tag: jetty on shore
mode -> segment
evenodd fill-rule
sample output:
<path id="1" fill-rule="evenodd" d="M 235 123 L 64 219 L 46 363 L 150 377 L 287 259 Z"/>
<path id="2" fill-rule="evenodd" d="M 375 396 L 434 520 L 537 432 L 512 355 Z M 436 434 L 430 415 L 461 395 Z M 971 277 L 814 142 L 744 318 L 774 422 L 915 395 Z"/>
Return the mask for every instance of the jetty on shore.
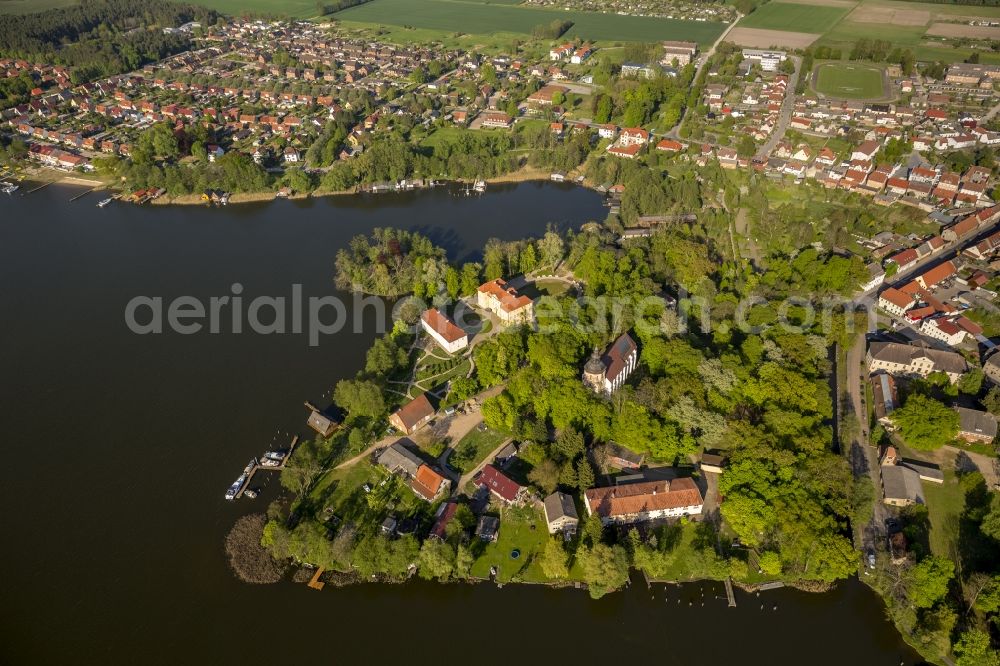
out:
<path id="1" fill-rule="evenodd" d="M 254 477 L 257 472 L 261 470 L 266 471 L 280 471 L 284 469 L 293 452 L 299 441 L 299 436 L 295 435 L 291 441 L 288 451 L 282 460 L 281 464 L 274 466 L 265 466 L 261 464 L 260 459 L 256 459 L 247 475 L 246 479 L 235 495 L 234 499 L 239 499 L 251 485 Z"/>

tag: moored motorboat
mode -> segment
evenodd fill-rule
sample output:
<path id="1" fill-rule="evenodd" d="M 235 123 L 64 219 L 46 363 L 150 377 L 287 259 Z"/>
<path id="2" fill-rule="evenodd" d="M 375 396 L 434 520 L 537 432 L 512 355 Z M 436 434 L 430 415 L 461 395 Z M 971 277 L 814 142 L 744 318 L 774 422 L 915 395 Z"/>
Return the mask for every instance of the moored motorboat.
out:
<path id="1" fill-rule="evenodd" d="M 97 206 L 102 208 L 106 206 L 111 203 L 114 199 L 112 198 L 106 198 L 97 203 Z"/>
<path id="2" fill-rule="evenodd" d="M 257 458 L 252 458 L 241 474 L 226 491 L 225 495 L 225 499 L 229 501 L 234 500 L 247 482 L 250 475 L 258 463 Z"/>

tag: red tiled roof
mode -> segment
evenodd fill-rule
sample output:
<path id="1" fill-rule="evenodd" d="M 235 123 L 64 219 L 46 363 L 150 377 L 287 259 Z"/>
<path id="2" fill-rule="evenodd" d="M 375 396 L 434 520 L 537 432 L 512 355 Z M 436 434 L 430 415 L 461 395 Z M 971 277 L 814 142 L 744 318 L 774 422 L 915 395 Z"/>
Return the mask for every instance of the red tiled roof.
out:
<path id="1" fill-rule="evenodd" d="M 920 277 L 926 289 L 936 284 L 949 277 L 955 273 L 955 266 L 951 261 L 947 261 L 927 271 L 920 276 Z"/>
<path id="2" fill-rule="evenodd" d="M 434 409 L 427 398 L 426 395 L 422 394 L 399 409 L 395 414 L 401 421 L 408 431 L 421 421 L 434 413 Z"/>
<path id="3" fill-rule="evenodd" d="M 475 482 L 477 486 L 486 487 L 492 492 L 509 502 L 515 501 L 523 487 L 505 475 L 492 465 L 486 465 Z"/>
<path id="4" fill-rule="evenodd" d="M 905 266 L 917 260 L 918 256 L 915 250 L 911 248 L 902 251 L 888 258 L 888 260 L 896 264 L 901 267 Z"/>
<path id="5" fill-rule="evenodd" d="M 651 511 L 656 511 L 703 505 L 703 499 L 700 491 L 690 478 L 679 478 L 668 481 L 654 481 L 607 487 L 588 489 L 585 494 L 586 501 L 592 511 L 603 517 L 623 516 Z"/>
<path id="6" fill-rule="evenodd" d="M 454 516 L 457 511 L 458 505 L 456 502 L 448 502 L 442 506 L 440 511 L 430 532 L 430 536 L 435 536 L 443 540 L 446 536 L 446 528 Z"/>
<path id="7" fill-rule="evenodd" d="M 608 152 L 612 154 L 633 157 L 638 154 L 642 147 L 642 144 L 632 144 L 625 146 L 619 146 L 617 145 L 610 148 Z"/>
<path id="8" fill-rule="evenodd" d="M 879 298 L 887 301 L 901 308 L 906 308 L 914 303 L 912 297 L 892 287 L 889 287 L 879 294 Z"/>
<path id="9" fill-rule="evenodd" d="M 433 330 L 450 343 L 455 342 L 467 336 L 466 332 L 453 323 L 449 318 L 436 309 L 431 308 L 425 311 L 422 315 L 422 320 Z"/>
<path id="10" fill-rule="evenodd" d="M 523 295 L 519 295 L 515 289 L 506 286 L 507 283 L 501 279 L 497 279 L 483 284 L 478 288 L 479 292 L 487 293 L 495 297 L 499 301 L 502 308 L 507 312 L 511 312 L 521 308 L 531 303 L 531 299 Z"/>
<path id="11" fill-rule="evenodd" d="M 412 481 L 411 487 L 414 492 L 425 499 L 429 501 L 436 497 L 446 479 L 425 464 L 419 467 L 416 475 Z"/>

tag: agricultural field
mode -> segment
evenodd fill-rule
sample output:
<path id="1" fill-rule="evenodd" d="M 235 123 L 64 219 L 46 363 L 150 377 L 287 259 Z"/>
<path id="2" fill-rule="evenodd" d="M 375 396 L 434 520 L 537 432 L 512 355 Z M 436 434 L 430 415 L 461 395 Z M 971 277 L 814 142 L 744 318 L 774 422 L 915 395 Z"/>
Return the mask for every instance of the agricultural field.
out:
<path id="1" fill-rule="evenodd" d="M 735 27 L 727 36 L 727 40 L 741 46 L 756 48 L 767 48 L 772 47 L 793 49 L 806 48 L 821 36 L 816 33 L 808 33 L 745 27 Z"/>
<path id="2" fill-rule="evenodd" d="M 0 0 L 0 14 L 22 14 L 42 11 L 54 8 L 62 7 L 74 4 L 75 0 Z"/>
<path id="3" fill-rule="evenodd" d="M 818 67 L 815 76 L 815 87 L 818 92 L 828 96 L 856 99 L 875 99 L 883 97 L 885 93 L 883 82 L 883 70 L 876 67 L 857 64 L 839 63 L 826 63 Z"/>
<path id="4" fill-rule="evenodd" d="M 747 16 L 739 22 L 738 27 L 820 34 L 827 32 L 849 12 L 847 8 L 836 6 L 807 5 L 798 3 L 770 2 Z"/>
<path id="5" fill-rule="evenodd" d="M 548 24 L 557 20 L 569 20 L 575 23 L 565 36 L 604 41 L 660 41 L 670 39 L 684 39 L 696 41 L 703 45 L 710 45 L 725 28 L 725 24 L 602 14 L 576 11 L 557 11 L 537 9 L 507 4 L 488 4 L 471 0 L 374 0 L 337 13 L 332 17 L 349 24 L 353 23 L 401 26 L 454 33 L 488 34 L 493 33 L 508 33 L 516 35 L 529 35 L 535 26 Z"/>

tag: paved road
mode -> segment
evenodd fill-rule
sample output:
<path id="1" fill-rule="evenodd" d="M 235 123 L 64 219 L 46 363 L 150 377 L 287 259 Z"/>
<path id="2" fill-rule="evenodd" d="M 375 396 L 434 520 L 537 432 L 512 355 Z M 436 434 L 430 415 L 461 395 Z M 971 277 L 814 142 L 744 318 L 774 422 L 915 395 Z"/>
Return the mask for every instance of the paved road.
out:
<path id="1" fill-rule="evenodd" d="M 985 123 L 993 118 L 1000 110 L 1000 103 L 998 103 L 989 110 L 982 118 L 980 122 L 985 124 Z"/>
<path id="2" fill-rule="evenodd" d="M 867 549 L 882 541 L 885 536 L 885 521 L 891 513 L 881 500 L 882 493 L 877 456 L 877 451 L 869 445 L 867 411 L 864 405 L 864 384 L 867 374 L 861 365 L 867 346 L 865 334 L 861 332 L 856 338 L 847 356 L 847 386 L 852 408 L 858 420 L 858 428 L 851 444 L 850 459 L 855 476 L 868 473 L 873 483 L 874 510 L 872 521 L 863 531 L 863 547 Z M 973 245 L 992 233 L 1000 223 L 1000 219 L 967 239 L 954 242 L 942 253 L 924 258 L 908 269 L 897 274 L 891 283 L 884 285 L 899 287 L 909 282 L 914 274 L 953 258 L 968 246 Z M 869 292 L 856 295 L 853 302 L 870 308 L 880 289 L 875 289 Z"/>
<path id="3" fill-rule="evenodd" d="M 738 13 L 736 18 L 726 29 L 705 53 L 701 56 L 692 81 L 697 82 L 699 76 L 718 46 L 726 37 L 729 33 L 744 16 Z M 665 136 L 674 139 L 678 139 L 678 133 L 687 111 L 685 107 L 677 123 Z"/>
<path id="4" fill-rule="evenodd" d="M 795 91 L 802 66 L 802 60 L 800 56 L 789 55 L 795 66 L 795 71 L 790 75 L 785 96 L 776 126 L 767 140 L 757 151 L 757 157 L 765 157 L 773 151 L 777 144 L 784 136 L 790 122 L 795 106 Z"/>
<path id="5" fill-rule="evenodd" d="M 854 342 L 847 355 L 845 376 L 853 414 L 853 418 L 857 418 L 857 427 L 850 446 L 849 457 L 854 475 L 858 477 L 868 473 L 873 487 L 873 516 L 870 524 L 862 529 L 862 549 L 867 550 L 874 550 L 877 542 L 881 542 L 885 535 L 885 520 L 891 515 L 882 500 L 881 482 L 876 451 L 869 443 L 867 411 L 864 401 L 864 383 L 868 374 L 862 366 L 867 344 L 866 335 L 863 331 L 857 335 Z"/>

